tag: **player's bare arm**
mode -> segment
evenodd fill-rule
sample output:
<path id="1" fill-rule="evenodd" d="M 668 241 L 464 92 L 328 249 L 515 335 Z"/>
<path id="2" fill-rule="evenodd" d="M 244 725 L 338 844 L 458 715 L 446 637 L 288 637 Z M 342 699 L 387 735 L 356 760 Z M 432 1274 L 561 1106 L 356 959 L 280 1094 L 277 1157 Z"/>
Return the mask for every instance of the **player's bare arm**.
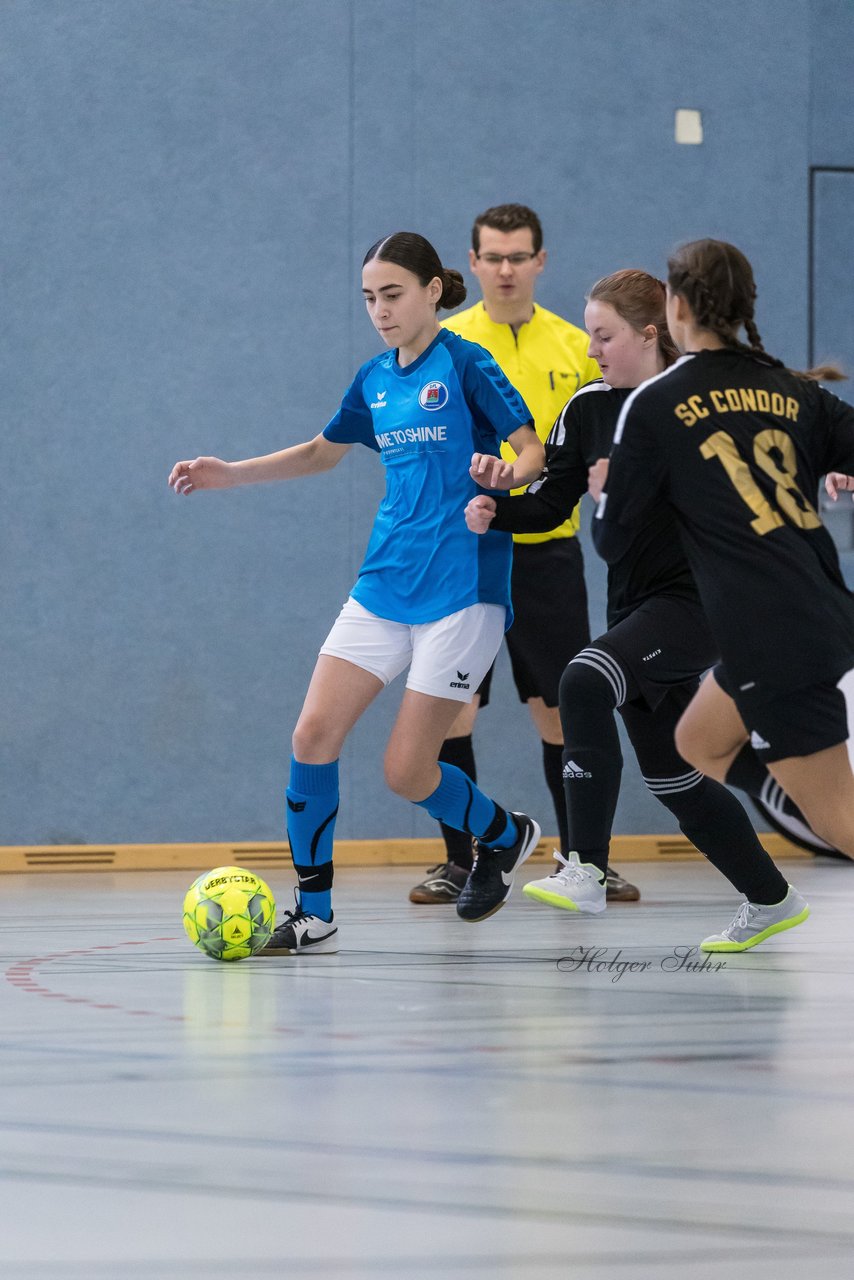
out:
<path id="1" fill-rule="evenodd" d="M 256 483 L 283 480 L 324 472 L 334 468 L 351 446 L 332 442 L 319 434 L 314 439 L 265 456 L 233 462 L 227 462 L 215 457 L 204 456 L 176 463 L 167 481 L 177 494 L 187 494 L 198 490 L 221 489 Z"/>
<path id="2" fill-rule="evenodd" d="M 486 488 L 507 490 L 530 483 L 542 473 L 545 463 L 545 449 L 532 427 L 522 427 L 510 435 L 506 440 L 517 456 L 513 464 L 493 455 L 476 453 L 472 456 L 470 474 L 477 483 Z"/>

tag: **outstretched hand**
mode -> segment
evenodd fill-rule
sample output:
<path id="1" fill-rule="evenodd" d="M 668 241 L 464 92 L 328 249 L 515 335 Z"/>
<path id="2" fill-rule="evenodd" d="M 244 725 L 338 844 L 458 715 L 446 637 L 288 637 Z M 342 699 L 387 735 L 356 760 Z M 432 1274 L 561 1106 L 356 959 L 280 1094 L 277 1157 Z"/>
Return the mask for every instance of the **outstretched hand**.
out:
<path id="1" fill-rule="evenodd" d="M 480 485 L 485 488 L 509 490 L 516 484 L 513 464 L 505 461 L 499 457 L 478 453 L 474 453 L 471 460 L 470 471 L 471 477 Z"/>
<path id="2" fill-rule="evenodd" d="M 169 475 L 168 484 L 179 494 L 187 494 L 200 489 L 218 489 L 231 487 L 234 482 L 231 464 L 214 457 L 199 457 L 194 460 L 177 462 Z"/>
<path id="3" fill-rule="evenodd" d="M 494 499 L 486 495 L 478 495 L 471 499 L 465 509 L 465 518 L 468 529 L 474 533 L 481 534 L 487 532 L 496 512 L 496 503 Z"/>
<path id="4" fill-rule="evenodd" d="M 825 488 L 827 493 L 832 500 L 837 501 L 839 491 L 854 491 L 854 476 L 850 476 L 839 472 L 829 472 L 825 478 Z M 852 500 L 854 500 L 854 492 L 852 492 Z"/>

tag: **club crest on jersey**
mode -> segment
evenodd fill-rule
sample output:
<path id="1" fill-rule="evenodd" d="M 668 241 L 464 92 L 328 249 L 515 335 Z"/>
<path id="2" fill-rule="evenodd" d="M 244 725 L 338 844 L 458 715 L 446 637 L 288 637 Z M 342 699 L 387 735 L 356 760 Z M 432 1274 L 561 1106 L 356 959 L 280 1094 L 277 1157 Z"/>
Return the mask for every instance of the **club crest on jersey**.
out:
<path id="1" fill-rule="evenodd" d="M 435 381 L 424 384 L 419 395 L 419 405 L 426 410 L 437 410 L 442 408 L 448 403 L 449 393 L 447 387 L 442 382 Z"/>

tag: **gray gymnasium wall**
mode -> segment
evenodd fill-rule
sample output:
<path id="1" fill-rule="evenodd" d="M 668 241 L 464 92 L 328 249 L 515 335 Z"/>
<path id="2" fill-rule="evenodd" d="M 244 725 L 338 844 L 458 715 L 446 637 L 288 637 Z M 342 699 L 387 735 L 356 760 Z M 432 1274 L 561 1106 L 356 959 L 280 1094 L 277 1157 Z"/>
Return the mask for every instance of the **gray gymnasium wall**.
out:
<path id="1" fill-rule="evenodd" d="M 659 272 L 673 243 L 704 234 L 733 238 L 755 260 L 762 291 L 761 322 L 769 347 L 794 362 L 805 359 L 808 163 L 830 136 L 834 163 L 854 164 L 851 123 L 850 3 L 800 0 L 613 0 L 607 5 L 544 0 L 7 0 L 0 7 L 0 263 L 2 267 L 2 734 L 0 840 L 5 843 L 278 839 L 290 733 L 318 647 L 356 572 L 382 482 L 374 456 L 351 454 L 334 474 L 281 487 L 176 499 L 165 486 L 172 461 L 204 451 L 239 458 L 313 436 L 331 414 L 356 365 L 378 347 L 358 299 L 358 265 L 369 242 L 400 226 L 424 231 L 451 265 L 463 264 L 472 214 L 492 202 L 523 199 L 542 212 L 551 257 L 540 300 L 578 322 L 584 290 L 597 275 L 629 263 Z M 393 688 L 364 719 L 344 753 L 341 836 L 432 835 L 431 821 L 384 790 L 380 752 L 400 694 Z M 502 801 L 552 819 L 536 741 L 502 664 L 496 691 L 478 729 L 481 778 Z M 673 830 L 628 763 L 617 831 Z M 707 137 L 701 148 L 673 143 L 674 108 L 701 108 Z M 590 557 L 597 625 L 601 620 L 601 575 Z"/>

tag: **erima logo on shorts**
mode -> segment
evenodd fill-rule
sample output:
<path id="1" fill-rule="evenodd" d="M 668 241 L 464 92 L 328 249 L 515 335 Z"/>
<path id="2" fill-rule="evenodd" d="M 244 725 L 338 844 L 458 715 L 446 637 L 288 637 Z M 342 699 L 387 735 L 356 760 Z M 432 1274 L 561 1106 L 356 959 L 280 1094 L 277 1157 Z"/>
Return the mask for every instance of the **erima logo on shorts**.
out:
<path id="1" fill-rule="evenodd" d="M 423 409 L 432 411 L 443 408 L 448 403 L 449 393 L 447 387 L 442 382 L 435 381 L 424 384 L 419 395 L 419 404 Z"/>
<path id="2" fill-rule="evenodd" d="M 377 410 L 384 407 L 387 407 L 386 397 L 387 393 L 385 390 L 377 393 L 377 399 L 369 405 L 372 410 Z"/>
<path id="3" fill-rule="evenodd" d="M 580 768 L 574 760 L 569 760 L 564 764 L 562 774 L 563 778 L 591 778 L 593 773 L 586 771 Z"/>
<path id="4" fill-rule="evenodd" d="M 751 731 L 750 743 L 751 747 L 755 750 L 770 749 L 770 744 L 755 731 Z"/>
<path id="5" fill-rule="evenodd" d="M 450 688 L 469 689 L 470 685 L 468 681 L 469 673 L 462 673 L 457 670 L 457 680 L 450 682 Z"/>

